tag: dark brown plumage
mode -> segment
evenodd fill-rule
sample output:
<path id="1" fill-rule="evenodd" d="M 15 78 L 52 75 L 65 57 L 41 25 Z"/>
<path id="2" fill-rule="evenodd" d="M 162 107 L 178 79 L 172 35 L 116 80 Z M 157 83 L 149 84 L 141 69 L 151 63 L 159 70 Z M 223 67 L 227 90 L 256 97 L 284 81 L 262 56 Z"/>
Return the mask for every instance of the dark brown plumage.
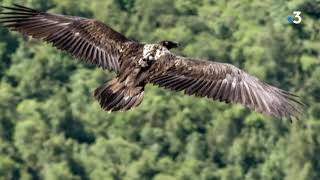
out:
<path id="1" fill-rule="evenodd" d="M 75 57 L 117 73 L 117 77 L 107 83 L 96 89 L 94 94 L 103 109 L 109 111 L 125 111 L 139 105 L 142 101 L 144 94 L 144 88 L 147 83 L 151 83 L 169 89 L 176 91 L 184 91 L 185 94 L 199 96 L 221 101 L 228 103 L 239 103 L 256 111 L 276 117 L 285 117 L 292 118 L 297 117 L 302 113 L 304 105 L 297 96 L 267 84 L 248 74 L 234 66 L 229 64 L 197 60 L 174 55 L 169 49 L 177 47 L 177 43 L 169 41 L 162 41 L 158 44 L 142 44 L 132 41 L 101 22 L 84 18 L 51 14 L 39 11 L 18 5 L 11 7 L 0 6 L 10 11 L 0 13 L 0 24 L 11 29 L 44 41 L 51 43 L 54 47 L 67 52 Z"/>

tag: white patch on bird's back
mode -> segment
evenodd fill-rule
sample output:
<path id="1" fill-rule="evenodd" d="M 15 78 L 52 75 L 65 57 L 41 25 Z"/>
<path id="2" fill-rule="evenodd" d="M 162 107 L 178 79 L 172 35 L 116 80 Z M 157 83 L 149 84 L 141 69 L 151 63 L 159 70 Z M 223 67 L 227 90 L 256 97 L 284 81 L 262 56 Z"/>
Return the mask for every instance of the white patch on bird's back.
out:
<path id="1" fill-rule="evenodd" d="M 144 44 L 143 53 L 143 58 L 145 59 L 149 59 L 149 56 L 153 54 L 152 52 L 154 51 L 156 44 L 146 44 L 145 46 Z"/>
<path id="2" fill-rule="evenodd" d="M 143 58 L 149 60 L 157 60 L 162 56 L 169 52 L 169 50 L 162 46 L 157 44 L 147 44 L 144 46 L 143 53 Z"/>
<path id="3" fill-rule="evenodd" d="M 161 48 L 156 50 L 155 59 L 156 60 L 160 59 L 160 57 L 168 53 L 169 52 L 166 48 L 162 47 Z"/>

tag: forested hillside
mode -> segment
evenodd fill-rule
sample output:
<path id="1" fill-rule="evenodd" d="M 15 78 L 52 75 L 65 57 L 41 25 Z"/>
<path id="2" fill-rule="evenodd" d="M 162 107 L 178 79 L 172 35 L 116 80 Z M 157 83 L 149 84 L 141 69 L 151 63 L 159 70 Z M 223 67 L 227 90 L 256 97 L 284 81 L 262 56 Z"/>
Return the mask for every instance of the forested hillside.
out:
<path id="1" fill-rule="evenodd" d="M 108 113 L 103 111 L 92 95 L 95 88 L 112 78 L 113 74 L 92 66 L 80 63 L 72 57 L 53 48 L 49 45 L 9 31 L 0 26 L 0 179 L 11 180 L 15 179 L 32 180 L 42 179 L 55 180 L 83 179 L 146 180 L 283 180 L 320 180 L 320 6 L 320 0 L 239 0 L 235 1 L 211 0 L 20 0 L 0 0 L 0 4 L 9 5 L 16 3 L 50 12 L 94 18 L 104 22 L 130 38 L 144 43 L 155 42 L 167 39 L 179 42 L 183 46 L 173 51 L 181 55 L 231 63 L 264 80 L 269 83 L 299 95 L 307 106 L 305 114 L 300 121 L 291 123 L 287 120 L 282 120 L 264 116 L 237 105 L 230 105 L 163 90 L 157 87 L 147 86 L 144 100 L 139 107 L 128 112 Z M 301 24 L 288 23 L 287 18 L 294 10 L 299 10 L 303 19 Z"/>

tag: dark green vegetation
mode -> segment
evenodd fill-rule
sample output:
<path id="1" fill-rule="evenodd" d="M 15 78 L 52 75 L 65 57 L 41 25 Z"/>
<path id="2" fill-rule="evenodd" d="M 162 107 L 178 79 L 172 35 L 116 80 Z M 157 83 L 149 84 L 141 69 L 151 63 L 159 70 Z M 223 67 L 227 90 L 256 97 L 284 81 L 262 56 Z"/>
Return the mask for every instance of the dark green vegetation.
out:
<path id="1" fill-rule="evenodd" d="M 93 90 L 100 84 L 110 79 L 113 74 L 104 72 L 100 69 L 79 63 L 70 57 L 39 41 L 28 40 L 19 34 L 9 32 L 0 26 L 0 179 L 131 179 L 135 180 L 146 179 L 163 180 L 228 179 L 300 180 L 320 179 L 320 51 L 320 1 L 314 0 L 277 1 L 273 0 L 260 1 L 256 0 L 232 1 L 228 2 L 207 0 L 85 0 L 81 1 L 65 0 L 32 0 L 24 1 L 0 0 L 2 4 L 9 5 L 13 2 L 52 12 L 96 18 L 107 23 L 129 37 L 145 43 L 167 39 L 180 42 L 183 46 L 176 52 L 191 57 L 200 57 L 232 63 L 261 78 L 272 84 L 300 95 L 307 105 L 306 114 L 300 122 L 291 124 L 287 121 L 270 118 L 250 111 L 237 105 L 232 106 L 193 97 L 188 97 L 178 93 L 170 93 L 148 85 L 145 98 L 140 107 L 125 113 L 107 113 L 102 111 L 92 95 Z M 295 10 L 302 10 L 303 23 L 299 25 L 288 24 L 286 18 Z"/>

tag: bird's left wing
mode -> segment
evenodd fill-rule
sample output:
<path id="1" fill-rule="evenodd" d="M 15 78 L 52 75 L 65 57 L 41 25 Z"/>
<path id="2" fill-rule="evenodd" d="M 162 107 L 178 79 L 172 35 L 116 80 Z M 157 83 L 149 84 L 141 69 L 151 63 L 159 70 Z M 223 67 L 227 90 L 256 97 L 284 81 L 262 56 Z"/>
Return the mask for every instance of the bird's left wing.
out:
<path id="1" fill-rule="evenodd" d="M 5 12 L 0 12 L 0 24 L 11 29 L 33 37 L 34 38 L 43 40 L 50 43 L 57 48 L 67 52 L 75 57 L 108 70 L 112 70 L 119 73 L 120 67 L 119 57 L 124 44 L 129 41 L 126 37 L 101 22 L 95 20 L 78 17 L 59 15 L 52 14 L 17 5 L 16 4 L 12 7 L 0 6 L 3 9 L 9 10 Z"/>
<path id="2" fill-rule="evenodd" d="M 277 117 L 287 117 L 292 120 L 293 116 L 297 118 L 302 112 L 304 104 L 300 102 L 298 97 L 290 93 L 267 84 L 241 70 L 233 65 L 229 64 L 213 62 L 198 60 L 176 56 L 171 53 L 167 53 L 154 63 L 148 73 L 147 83 L 152 83 L 159 86 L 176 91 L 184 91 L 185 94 L 206 97 L 215 100 L 223 101 L 227 103 L 238 103 L 248 107 L 258 112 Z"/>

